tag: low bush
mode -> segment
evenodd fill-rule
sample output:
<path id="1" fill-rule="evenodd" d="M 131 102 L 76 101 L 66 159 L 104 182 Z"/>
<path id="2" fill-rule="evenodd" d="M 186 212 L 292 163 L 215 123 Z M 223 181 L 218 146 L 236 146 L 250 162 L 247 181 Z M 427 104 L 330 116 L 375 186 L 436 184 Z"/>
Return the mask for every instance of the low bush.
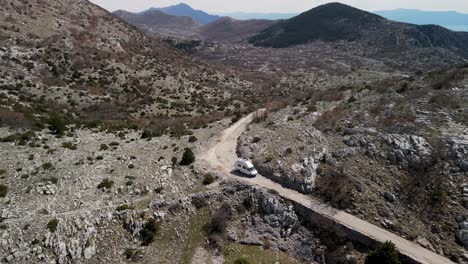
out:
<path id="1" fill-rule="evenodd" d="M 49 119 L 47 122 L 48 123 L 48 127 L 52 133 L 59 135 L 62 135 L 67 129 L 65 120 L 57 114 L 53 114 Z"/>
<path id="2" fill-rule="evenodd" d="M 53 167 L 52 163 L 48 162 L 43 164 L 42 163 L 42 168 L 45 170 L 52 170 L 53 168 Z"/>
<path id="3" fill-rule="evenodd" d="M 42 180 L 45 182 L 50 182 L 54 184 L 57 184 L 59 180 L 57 177 L 53 176 L 45 178 Z"/>
<path id="4" fill-rule="evenodd" d="M 191 143 L 196 142 L 198 140 L 197 137 L 193 136 L 190 136 L 188 141 Z"/>
<path id="5" fill-rule="evenodd" d="M 159 231 L 160 229 L 160 223 L 155 220 L 156 219 L 150 218 L 145 224 L 140 232 L 140 233 L 142 240 L 142 244 L 143 246 L 147 246 L 153 242 L 154 242 L 154 238 Z"/>
<path id="6" fill-rule="evenodd" d="M 119 205 L 116 209 L 116 211 L 122 211 L 132 209 L 132 207 L 130 205 L 126 204 L 121 204 L 123 205 Z"/>
<path id="7" fill-rule="evenodd" d="M 194 198 L 193 196 L 191 203 L 195 208 L 199 209 L 204 207 L 208 205 L 207 199 L 205 197 L 199 196 L 195 196 Z"/>
<path id="8" fill-rule="evenodd" d="M 63 144 L 62 142 L 62 147 L 70 150 L 75 150 L 77 149 L 77 145 L 76 145 L 71 142 L 64 142 Z"/>
<path id="9" fill-rule="evenodd" d="M 400 264 L 399 255 L 398 250 L 397 252 L 395 245 L 391 242 L 389 241 L 385 242 L 385 243 L 369 253 L 367 257 L 366 256 L 365 264 Z"/>
<path id="10" fill-rule="evenodd" d="M 109 146 L 106 144 L 101 144 L 100 147 L 99 151 L 100 150 L 101 151 L 105 151 L 109 150 Z"/>
<path id="11" fill-rule="evenodd" d="M 224 234 L 228 225 L 228 221 L 230 216 L 230 208 L 228 204 L 223 204 L 220 209 L 219 209 L 212 215 L 211 220 L 209 224 L 209 230 L 210 234 Z"/>
<path id="12" fill-rule="evenodd" d="M 59 222 L 60 221 L 56 218 L 55 218 L 51 220 L 47 223 L 47 229 L 48 227 L 49 231 L 53 233 L 57 231 Z"/>
<path id="13" fill-rule="evenodd" d="M 203 185 L 208 185 L 212 184 L 215 180 L 215 179 L 212 175 L 208 174 L 206 176 L 205 174 L 203 181 Z"/>
<path id="14" fill-rule="evenodd" d="M 115 181 L 113 181 L 108 178 L 107 178 L 103 180 L 98 184 L 97 188 L 99 189 L 103 189 L 104 188 L 109 189 L 113 186 L 114 182 Z"/>
<path id="15" fill-rule="evenodd" d="M 250 262 L 244 258 L 239 258 L 237 259 L 232 263 L 237 264 L 250 264 Z"/>
<path id="16" fill-rule="evenodd" d="M 8 192 L 8 186 L 4 185 L 5 184 L 0 184 L 0 196 L 1 198 L 6 197 L 6 196 Z"/>

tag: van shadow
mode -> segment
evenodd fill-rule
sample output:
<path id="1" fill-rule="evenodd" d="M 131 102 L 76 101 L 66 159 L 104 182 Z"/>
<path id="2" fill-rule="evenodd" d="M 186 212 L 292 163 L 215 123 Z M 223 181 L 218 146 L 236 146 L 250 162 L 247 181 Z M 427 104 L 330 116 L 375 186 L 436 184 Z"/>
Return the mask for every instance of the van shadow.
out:
<path id="1" fill-rule="evenodd" d="M 253 176 L 247 175 L 236 170 L 232 170 L 230 173 L 233 175 L 238 176 L 236 177 L 247 178 L 255 178 L 255 176 Z"/>

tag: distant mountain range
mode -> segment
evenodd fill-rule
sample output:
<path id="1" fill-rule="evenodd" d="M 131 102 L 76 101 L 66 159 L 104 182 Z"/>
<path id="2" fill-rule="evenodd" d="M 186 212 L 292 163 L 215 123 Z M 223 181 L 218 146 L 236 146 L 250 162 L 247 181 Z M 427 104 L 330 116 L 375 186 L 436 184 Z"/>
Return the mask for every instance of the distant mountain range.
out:
<path id="1" fill-rule="evenodd" d="M 155 36 L 170 37 L 176 38 L 187 37 L 193 37 L 197 32 L 201 24 L 196 21 L 192 18 L 188 16 L 178 16 L 170 15 L 158 10 L 150 10 L 140 13 L 132 13 L 127 11 L 119 10 L 112 13 L 121 18 L 130 24 L 135 26 L 141 30 Z"/>
<path id="2" fill-rule="evenodd" d="M 442 26 L 455 31 L 468 31 L 468 14 L 464 14 L 452 11 L 425 11 L 409 9 L 397 9 L 393 10 L 374 11 L 374 13 L 388 19 L 400 22 L 409 23 L 420 25 L 428 25 L 432 24 Z M 297 13 L 261 13 L 241 12 L 223 13 L 209 14 L 203 11 L 194 9 L 187 4 L 181 3 L 182 4 L 159 8 L 151 8 L 140 13 L 156 10 L 162 11 L 167 14 L 178 16 L 187 16 L 191 17 L 197 22 L 203 25 L 205 25 L 222 17 L 231 17 L 240 20 L 260 19 L 275 20 L 280 20 L 289 19 L 300 14 Z"/>
<path id="3" fill-rule="evenodd" d="M 176 16 L 185 16 L 192 17 L 194 20 L 203 25 L 207 24 L 216 20 L 220 18 L 220 16 L 214 15 L 212 15 L 200 10 L 196 10 L 189 6 L 189 5 L 181 3 L 181 4 L 160 8 L 151 8 L 140 13 L 140 14 L 143 13 L 155 10 L 161 11 L 167 14 L 173 15 Z"/>
<path id="4" fill-rule="evenodd" d="M 201 24 L 188 16 L 180 16 L 170 15 L 158 10 L 154 9 L 139 13 L 133 13 L 121 10 L 116 11 L 112 13 L 130 24 L 151 35 L 161 37 L 169 37 L 179 39 L 196 39 L 214 42 L 230 43 L 243 41 L 275 23 L 275 21 L 271 20 L 252 19 L 250 20 L 238 20 L 228 17 L 223 17 L 204 25 Z"/>
<path id="5" fill-rule="evenodd" d="M 394 9 L 396 10 L 375 11 L 374 13 L 384 17 L 388 19 L 396 21 L 421 25 L 433 24 L 442 26 L 450 29 L 456 31 L 468 31 L 468 14 L 464 14 L 452 11 L 441 12 L 437 11 L 426 11 L 407 9 Z"/>

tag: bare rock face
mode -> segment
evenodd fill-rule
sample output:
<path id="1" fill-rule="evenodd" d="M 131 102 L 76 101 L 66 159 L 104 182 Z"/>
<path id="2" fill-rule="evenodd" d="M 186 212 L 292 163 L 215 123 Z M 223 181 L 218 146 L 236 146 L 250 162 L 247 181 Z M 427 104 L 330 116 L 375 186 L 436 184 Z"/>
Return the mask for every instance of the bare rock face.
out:
<path id="1" fill-rule="evenodd" d="M 414 165 L 423 161 L 430 158 L 432 151 L 430 144 L 422 137 L 418 136 L 410 135 L 398 135 L 394 134 L 383 137 L 387 145 L 393 147 L 393 152 L 390 152 L 387 156 L 390 161 L 405 162 Z"/>

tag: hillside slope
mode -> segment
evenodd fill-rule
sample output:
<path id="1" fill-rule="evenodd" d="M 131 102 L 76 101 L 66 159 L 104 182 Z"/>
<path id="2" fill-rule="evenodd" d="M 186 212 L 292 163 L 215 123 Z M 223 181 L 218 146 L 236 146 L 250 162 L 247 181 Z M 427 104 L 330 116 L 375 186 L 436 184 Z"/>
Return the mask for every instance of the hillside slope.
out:
<path id="1" fill-rule="evenodd" d="M 332 42 L 341 41 L 358 44 L 362 50 L 369 46 L 380 50 L 394 50 L 408 48 L 442 48 L 464 56 L 468 56 L 468 33 L 454 32 L 441 27 L 432 25 L 420 26 L 389 21 L 382 17 L 345 5 L 337 3 L 332 3 L 317 7 L 288 20 L 280 22 L 263 31 L 249 40 L 253 45 L 280 48 L 319 41 Z"/>
<path id="2" fill-rule="evenodd" d="M 179 16 L 169 15 L 161 11 L 155 10 L 137 14 L 121 10 L 119 10 L 112 13 L 121 18 L 130 24 L 152 35 L 174 37 L 187 37 L 194 36 L 197 32 L 200 24 L 188 16 Z"/>
<path id="3" fill-rule="evenodd" d="M 20 115 L 20 120 L 16 124 L 24 123 L 30 126 L 46 120 L 50 113 L 74 113 L 74 120 L 94 122 L 118 121 L 128 125 L 132 123 L 147 125 L 158 119 L 181 117 L 206 116 L 218 110 L 210 101 L 219 100 L 217 105 L 223 105 L 231 95 L 247 88 L 249 84 L 241 81 L 232 74 L 216 71 L 208 65 L 170 47 L 165 42 L 149 37 L 106 11 L 84 0 L 56 0 L 52 6 L 38 0 L 25 3 L 11 0 L 0 7 L 0 53 L 2 60 L 0 83 L 2 91 L 6 92 L 6 99 L 2 100 L 2 116 Z M 159 129 L 164 129 L 163 121 L 158 121 Z M 2 118 L 2 123 L 13 123 Z M 22 107 L 15 106 L 20 100 Z M 203 94 L 203 99 L 198 98 Z"/>

